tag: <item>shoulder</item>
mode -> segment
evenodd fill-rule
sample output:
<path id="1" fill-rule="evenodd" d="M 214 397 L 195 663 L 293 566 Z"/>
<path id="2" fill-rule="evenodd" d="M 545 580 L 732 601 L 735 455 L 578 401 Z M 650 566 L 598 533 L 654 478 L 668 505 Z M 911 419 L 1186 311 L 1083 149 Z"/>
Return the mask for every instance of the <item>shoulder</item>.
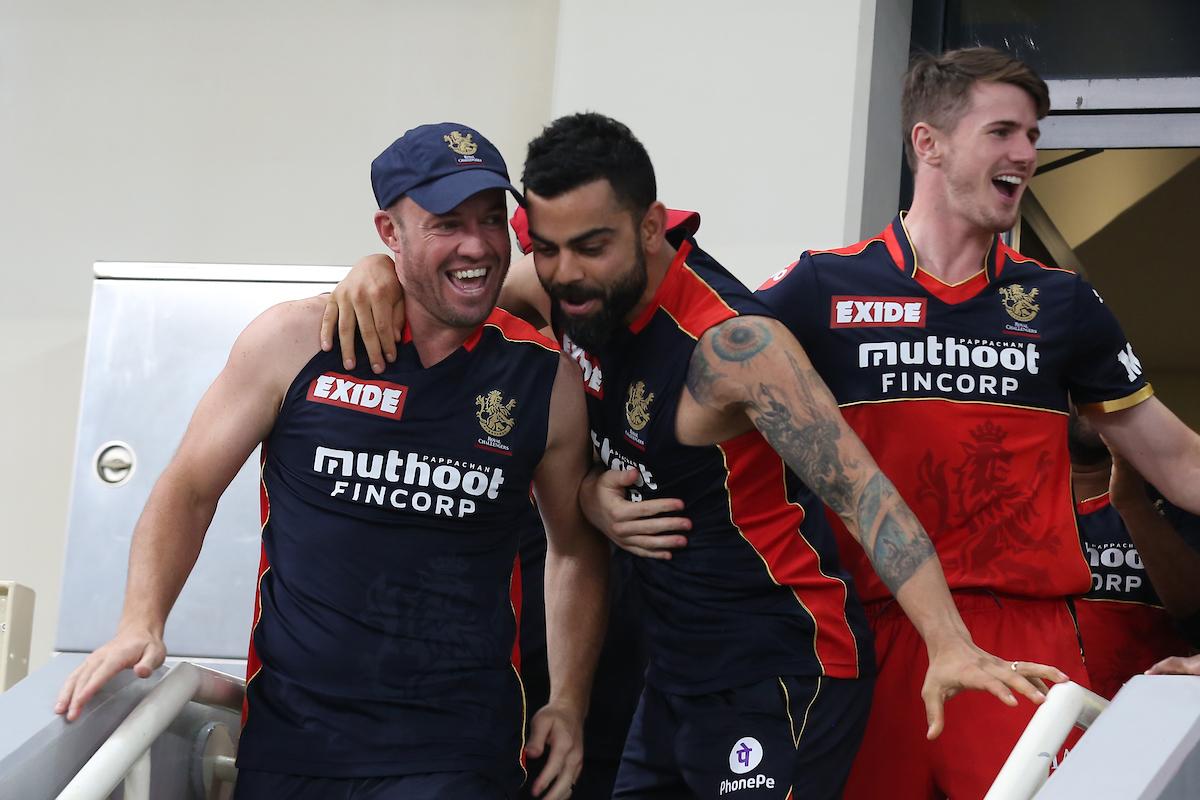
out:
<path id="1" fill-rule="evenodd" d="M 505 341 L 519 345 L 526 345 L 555 354 L 559 353 L 559 349 L 555 342 L 543 334 L 527 322 L 497 307 L 493 311 L 484 323 L 485 326 L 495 330 Z"/>
<path id="2" fill-rule="evenodd" d="M 252 321 L 238 337 L 231 352 L 229 363 L 230 368 L 255 371 L 259 377 L 289 383 L 308 360 L 320 350 L 319 335 L 320 323 L 325 304 L 323 296 L 279 303 L 267 309 Z"/>

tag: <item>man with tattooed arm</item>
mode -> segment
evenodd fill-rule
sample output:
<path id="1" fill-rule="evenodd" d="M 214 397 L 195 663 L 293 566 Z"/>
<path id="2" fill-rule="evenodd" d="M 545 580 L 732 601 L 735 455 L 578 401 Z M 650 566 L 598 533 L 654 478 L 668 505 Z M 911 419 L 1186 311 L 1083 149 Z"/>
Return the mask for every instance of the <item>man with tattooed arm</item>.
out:
<path id="1" fill-rule="evenodd" d="M 647 684 L 630 730 L 614 797 L 714 797 L 753 787 L 759 797 L 838 797 L 866 724 L 875 668 L 865 616 L 840 561 L 820 502 L 832 508 L 853 534 L 926 643 L 930 665 L 922 688 L 931 738 L 941 730 L 944 700 L 962 689 L 986 689 L 1012 706 L 1015 691 L 1040 702 L 1045 680 L 1063 680 L 1056 668 L 1001 660 L 975 646 L 955 608 L 929 538 L 844 420 L 798 342 L 764 305 L 690 239 L 668 235 L 649 157 L 626 126 L 594 113 L 558 119 L 530 144 L 524 179 L 534 263 L 515 266 L 499 303 L 533 312 L 551 323 L 565 352 L 582 365 L 593 446 L 605 466 L 623 473 L 595 472 L 581 493 L 585 509 L 605 531 L 614 526 L 598 496 L 623 482 L 646 516 L 686 508 L 690 524 L 686 547 L 669 553 L 622 543 L 640 556 L 634 566 L 650 651 Z M 356 293 L 365 334 L 390 355 L 397 285 L 370 260 L 346 280 L 377 288 L 338 291 L 330 304 Z M 342 341 L 351 329 L 341 311 Z"/>

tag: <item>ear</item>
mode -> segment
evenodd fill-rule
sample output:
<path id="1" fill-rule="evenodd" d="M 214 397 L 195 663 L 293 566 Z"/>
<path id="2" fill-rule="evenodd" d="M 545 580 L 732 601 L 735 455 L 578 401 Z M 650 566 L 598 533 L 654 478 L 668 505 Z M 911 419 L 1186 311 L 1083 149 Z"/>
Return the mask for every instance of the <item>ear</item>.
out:
<path id="1" fill-rule="evenodd" d="M 643 249 L 647 254 L 656 253 L 661 250 L 665 243 L 666 223 L 666 208 L 662 202 L 655 201 L 648 209 L 642 219 L 639 230 L 639 235 L 642 241 Z"/>
<path id="2" fill-rule="evenodd" d="M 927 122 L 917 122 L 910 132 L 911 143 L 918 163 L 936 166 L 941 163 L 943 152 L 942 132 Z"/>
<path id="3" fill-rule="evenodd" d="M 374 223 L 378 234 L 382 242 L 393 252 L 397 253 L 401 252 L 401 242 L 396 221 L 388 211 L 380 210 L 375 212 Z"/>

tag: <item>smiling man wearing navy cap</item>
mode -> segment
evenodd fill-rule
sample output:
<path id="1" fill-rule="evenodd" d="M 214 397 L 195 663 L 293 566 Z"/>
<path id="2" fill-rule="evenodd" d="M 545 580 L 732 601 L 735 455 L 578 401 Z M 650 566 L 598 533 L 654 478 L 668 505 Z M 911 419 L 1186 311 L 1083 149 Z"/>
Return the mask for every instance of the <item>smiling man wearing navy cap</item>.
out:
<path id="1" fill-rule="evenodd" d="M 237 798 L 508 798 L 524 780 L 524 752 L 548 759 L 532 791 L 553 800 L 568 797 L 581 763 L 583 717 L 604 623 L 608 546 L 583 520 L 576 496 L 591 459 L 579 370 L 533 328 L 493 307 L 511 259 L 504 192 L 515 193 L 500 154 L 480 133 L 458 123 L 415 127 L 372 162 L 376 229 L 398 259 L 397 274 L 410 289 L 404 303 L 407 324 L 397 359 L 381 374 L 343 367 L 339 358 L 321 351 L 316 335 L 325 300 L 316 298 L 280 304 L 266 311 L 240 334 L 226 366 L 200 403 L 174 459 L 158 481 L 134 532 L 125 604 L 117 634 L 68 678 L 55 709 L 71 720 L 106 681 L 126 667 L 145 677 L 163 662 L 165 620 L 192 567 L 220 495 L 255 447 L 262 443 L 263 548 L 250 649 L 236 792 Z M 528 510 L 531 483 L 547 530 L 546 596 L 551 695 L 524 740 L 525 703 L 515 648 L 520 599 L 512 597 L 521 513 Z"/>

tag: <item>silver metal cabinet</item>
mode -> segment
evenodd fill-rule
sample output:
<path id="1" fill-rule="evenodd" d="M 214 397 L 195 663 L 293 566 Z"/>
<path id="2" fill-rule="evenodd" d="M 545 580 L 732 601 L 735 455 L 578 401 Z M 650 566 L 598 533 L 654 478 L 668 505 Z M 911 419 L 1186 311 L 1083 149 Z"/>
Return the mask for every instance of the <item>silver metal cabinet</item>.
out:
<path id="1" fill-rule="evenodd" d="M 274 303 L 310 296 L 326 290 L 347 273 L 345 268 L 332 267 L 100 263 L 96 265 L 76 448 L 56 649 L 65 652 L 89 652 L 112 637 L 121 611 L 131 532 L 153 485 L 177 447 L 195 406 L 223 365 L 236 336 L 256 316 Z M 220 502 L 198 562 L 169 619 L 165 638 L 171 656 L 240 659 L 246 657 L 260 549 L 258 457 L 257 450 L 242 468 Z"/>

